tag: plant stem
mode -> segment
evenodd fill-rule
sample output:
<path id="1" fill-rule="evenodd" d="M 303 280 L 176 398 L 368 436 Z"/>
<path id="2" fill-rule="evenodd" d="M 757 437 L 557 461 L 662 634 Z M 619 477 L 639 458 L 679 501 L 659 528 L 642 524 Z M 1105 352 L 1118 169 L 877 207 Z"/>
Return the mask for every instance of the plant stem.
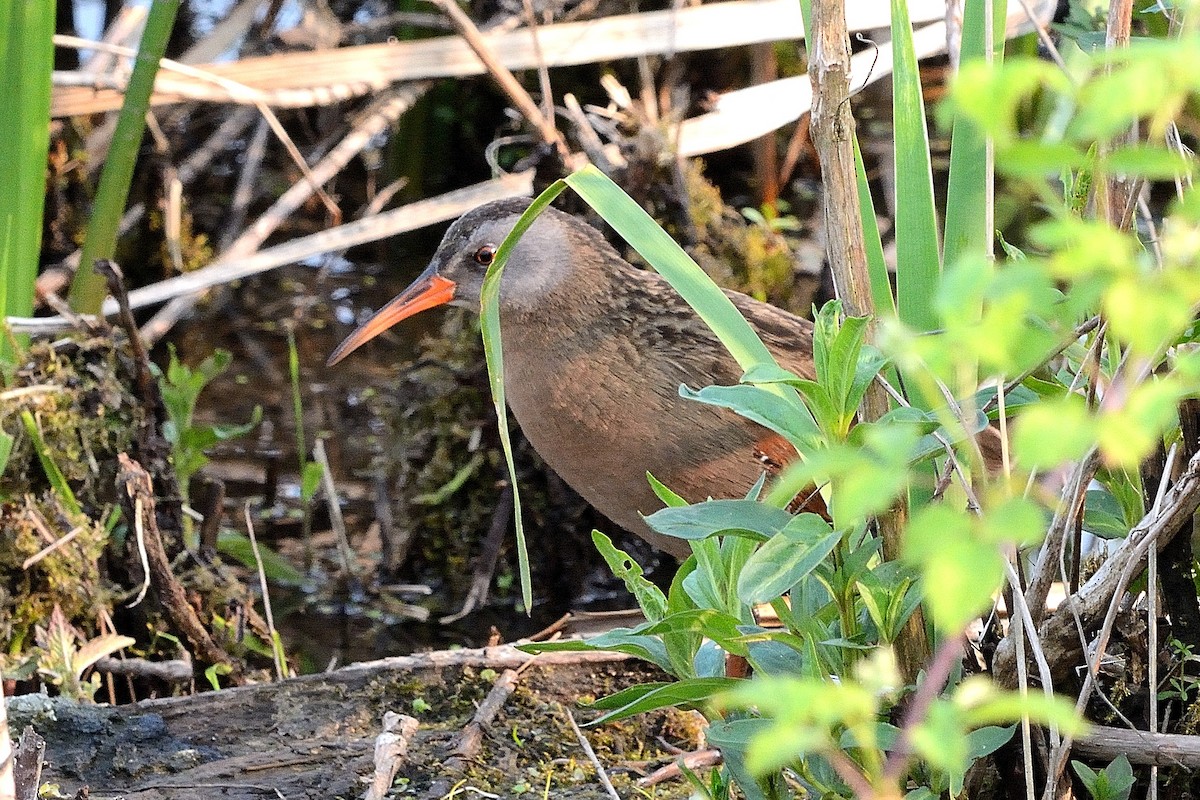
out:
<path id="1" fill-rule="evenodd" d="M 810 69 L 814 90 L 811 129 L 821 165 L 825 191 L 825 213 L 828 255 L 837 291 L 847 315 L 871 317 L 874 312 L 861 220 L 854 154 L 854 123 L 849 102 L 850 51 L 843 0 L 814 0 L 812 4 L 812 27 Z M 914 682 L 930 651 L 923 617 L 919 609 L 910 618 L 895 644 L 899 668 L 906 682 Z M 905 505 L 898 503 L 893 509 L 879 516 L 877 520 L 882 541 L 884 559 L 893 560 L 899 556 L 906 513 Z M 874 382 L 864 397 L 859 416 L 863 422 L 872 422 L 887 413 L 889 405 L 885 390 Z"/>
<path id="2" fill-rule="evenodd" d="M 71 309 L 83 313 L 99 313 L 105 294 L 105 279 L 93 271 L 92 266 L 97 259 L 112 259 L 115 253 L 119 222 L 127 200 L 133 172 L 145 127 L 145 119 L 159 66 L 182 0 L 154 0 L 149 13 L 133 71 L 128 84 L 109 155 L 104 165 L 77 272 L 69 294 Z"/>

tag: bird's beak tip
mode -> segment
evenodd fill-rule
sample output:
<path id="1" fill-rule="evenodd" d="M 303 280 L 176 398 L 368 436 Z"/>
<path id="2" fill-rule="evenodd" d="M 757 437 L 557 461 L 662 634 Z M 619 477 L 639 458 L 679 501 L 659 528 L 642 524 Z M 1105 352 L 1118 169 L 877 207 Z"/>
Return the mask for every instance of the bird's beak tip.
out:
<path id="1" fill-rule="evenodd" d="M 327 368 L 335 365 L 360 346 L 401 321 L 428 309 L 448 303 L 453 299 L 456 285 L 453 281 L 441 276 L 432 266 L 424 272 L 405 290 L 377 312 L 344 340 L 329 356 L 326 363 Z"/>

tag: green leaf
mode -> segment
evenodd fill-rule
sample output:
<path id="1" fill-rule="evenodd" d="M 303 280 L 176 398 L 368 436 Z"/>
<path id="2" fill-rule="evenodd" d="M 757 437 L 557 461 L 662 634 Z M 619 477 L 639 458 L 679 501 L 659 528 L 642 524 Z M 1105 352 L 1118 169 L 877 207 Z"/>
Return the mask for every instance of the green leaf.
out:
<path id="1" fill-rule="evenodd" d="M 1045 400 L 1023 411 L 1014 425 L 1013 451 L 1025 468 L 1049 468 L 1065 462 L 1081 458 L 1094 443 L 1097 432 L 1095 420 L 1088 414 L 1084 400 L 1076 395 L 1066 395 L 1058 399 Z"/>
<path id="2" fill-rule="evenodd" d="M 935 206 L 928 136 L 920 75 L 913 45 L 912 30 L 907 3 L 903 0 L 890 0 L 894 71 L 893 84 L 893 118 L 895 126 L 894 152 L 896 196 L 897 308 L 901 321 L 918 331 L 931 331 L 938 325 L 931 303 L 941 269 L 937 211 Z"/>
<path id="3" fill-rule="evenodd" d="M 291 562 L 269 547 L 260 542 L 258 549 L 265 575 L 271 582 L 283 585 L 298 586 L 304 583 L 306 577 L 293 566 Z M 257 566 L 252 545 L 248 537 L 240 532 L 229 530 L 220 530 L 217 540 L 217 549 L 221 554 L 233 559 L 245 566 L 252 569 Z"/>
<path id="4" fill-rule="evenodd" d="M 528 548 L 524 533 L 518 477 L 514 459 L 505 400 L 504 372 L 499 314 L 500 284 L 503 270 L 516 243 L 536 218 L 567 186 L 561 181 L 556 181 L 536 198 L 519 218 L 513 229 L 501 244 L 485 274 L 481 289 L 480 323 L 490 388 L 501 442 L 513 495 L 515 528 L 522 600 L 527 613 L 531 613 L 533 602 Z"/>
<path id="5" fill-rule="evenodd" d="M 630 629 L 618 628 L 587 640 L 568 640 L 548 642 L 540 642 L 517 645 L 517 649 L 527 653 L 536 654 L 548 652 L 621 652 L 652 663 L 669 673 L 671 668 L 671 664 L 662 641 L 656 637 L 633 634 Z"/>
<path id="6" fill-rule="evenodd" d="M 1103 539 L 1118 539 L 1126 537 L 1131 529 L 1126 521 L 1120 504 L 1111 493 L 1103 489 L 1089 489 L 1086 494 L 1083 527 L 1089 533 Z"/>
<path id="7" fill-rule="evenodd" d="M 836 546 L 841 538 L 841 532 L 833 530 L 829 523 L 815 514 L 801 514 L 793 519 L 774 537 L 768 541 L 750 557 L 737 580 L 738 598 L 747 605 L 769 602 L 784 594 L 820 564 Z"/>
<path id="8" fill-rule="evenodd" d="M 448 500 L 471 478 L 485 462 L 485 455 L 481 452 L 476 452 L 468 462 L 458 469 L 454 475 L 445 483 L 432 492 L 418 494 L 412 498 L 412 503 L 417 505 L 436 506 L 443 504 Z"/>
<path id="9" fill-rule="evenodd" d="M 1101 771 L 1097 772 L 1078 761 L 1072 760 L 1071 765 L 1093 800 L 1127 800 L 1136 781 L 1131 765 L 1126 756 L 1122 754 Z"/>
<path id="10" fill-rule="evenodd" d="M 1142 143 L 1121 148 L 1106 154 L 1098 161 L 1097 168 L 1112 174 L 1125 174 L 1142 177 L 1148 180 L 1168 180 L 1189 173 L 1194 166 L 1192 160 L 1185 157 L 1175 150 L 1160 146 Z"/>
<path id="11" fill-rule="evenodd" d="M 853 141 L 854 147 L 855 169 L 858 192 L 860 216 L 863 224 L 864 241 L 873 307 L 877 318 L 894 316 L 896 312 L 895 300 L 893 296 L 891 280 L 886 261 L 871 189 L 856 132 Z"/>
<path id="12" fill-rule="evenodd" d="M 703 640 L 700 633 L 692 631 L 664 633 L 662 637 L 668 658 L 673 667 L 672 674 L 679 678 L 696 677 L 698 670 L 696 662 L 697 654 Z M 667 594 L 666 607 L 666 615 L 673 615 L 697 608 L 684 586 L 684 581 L 698 569 L 695 556 L 687 558 L 673 577 Z"/>
<path id="13" fill-rule="evenodd" d="M 711 746 L 719 749 L 727 768 L 748 800 L 768 800 L 768 795 L 746 766 L 746 752 L 751 741 L 760 734 L 770 730 L 773 725 L 772 720 L 756 718 L 737 719 L 711 722 L 705 732 L 705 740 Z"/>
<path id="14" fill-rule="evenodd" d="M 694 678 L 667 683 L 646 684 L 629 688 L 595 702 L 590 707 L 608 711 L 603 716 L 589 722 L 586 726 L 594 726 L 627 718 L 642 713 L 662 708 L 675 707 L 696 707 L 704 705 L 715 696 L 732 688 L 743 681 L 739 679 L 720 677 Z"/>
<path id="15" fill-rule="evenodd" d="M 968 724 L 973 727 L 1016 722 L 1027 716 L 1033 722 L 1045 725 L 1056 725 L 1063 733 L 1078 737 L 1088 732 L 1088 724 L 1077 715 L 1073 702 L 1058 696 L 1048 696 L 1042 692 L 1030 692 L 1024 695 L 1015 691 L 1003 691 L 982 675 L 965 679 L 955 691 L 953 697 L 954 701 L 966 710 Z"/>
<path id="16" fill-rule="evenodd" d="M 953 122 L 947 194 L 943 261 L 948 269 L 966 255 L 983 256 L 988 254 L 993 231 L 989 229 L 987 207 L 993 184 L 993 177 L 986 149 L 987 142 L 985 134 L 976 123 L 961 113 L 955 113 Z M 983 0 L 967 0 L 963 6 L 963 17 L 959 64 L 986 63 L 986 10 L 990 5 L 994 13 L 994 31 L 1003 31 L 1005 6 L 1001 3 L 988 3 Z M 993 65 L 1001 63 L 1004 53 L 1003 36 L 994 36 Z M 978 314 L 978 307 L 963 310 L 968 313 Z"/>
<path id="17" fill-rule="evenodd" d="M 781 435 L 801 452 L 812 449 L 821 438 L 813 417 L 806 408 L 793 398 L 790 402 L 776 392 L 753 385 L 743 385 L 733 386 L 709 386 L 697 391 L 683 385 L 679 387 L 679 395 L 683 398 L 730 410 Z"/>
<path id="18" fill-rule="evenodd" d="M 643 209 L 594 166 L 589 166 L 563 180 L 603 217 L 608 224 L 675 288 L 715 334 L 744 369 L 759 362 L 774 362 L 773 357 L 727 296 Z"/>
<path id="19" fill-rule="evenodd" d="M 613 545 L 611 539 L 596 529 L 592 531 L 592 539 L 595 546 L 605 560 L 613 575 L 624 582 L 626 587 L 635 598 L 643 613 L 650 622 L 658 622 L 667 615 L 667 600 L 659 588 L 644 577 L 644 571 L 631 556 Z"/>
<path id="20" fill-rule="evenodd" d="M 304 503 L 308 503 L 314 498 L 323 476 L 323 470 L 319 462 L 312 461 L 305 461 L 301 469 L 300 484 L 301 499 Z"/>
<path id="21" fill-rule="evenodd" d="M 913 514 L 904 538 L 904 558 L 918 569 L 922 576 L 926 605 L 936 626 L 947 635 L 956 635 L 972 619 L 989 607 L 994 592 L 999 588 L 1004 576 L 1004 560 L 997 545 L 982 541 L 973 533 L 973 519 L 964 511 L 939 504 L 924 507 Z"/>
<path id="22" fill-rule="evenodd" d="M 762 541 L 769 539 L 785 527 L 793 517 L 785 511 L 763 503 L 747 500 L 724 499 L 711 500 L 685 507 L 662 509 L 644 518 L 651 529 L 658 533 L 688 540 L 702 539 L 721 533 L 743 534 Z"/>
<path id="23" fill-rule="evenodd" d="M 0 429 L 0 476 L 2 476 L 6 467 L 15 441 L 14 437 Z"/>
<path id="24" fill-rule="evenodd" d="M 20 415 L 27 434 L 37 455 L 48 481 L 65 508 L 74 515 L 78 516 L 82 513 L 81 508 L 67 480 L 55 461 L 42 435 L 41 430 L 32 413 L 26 409 L 22 409 Z"/>
<path id="25" fill-rule="evenodd" d="M 648 481 L 655 494 L 664 505 L 670 507 L 678 507 L 685 506 L 689 504 L 687 500 L 676 493 L 656 478 L 651 473 L 647 472 L 646 475 Z"/>

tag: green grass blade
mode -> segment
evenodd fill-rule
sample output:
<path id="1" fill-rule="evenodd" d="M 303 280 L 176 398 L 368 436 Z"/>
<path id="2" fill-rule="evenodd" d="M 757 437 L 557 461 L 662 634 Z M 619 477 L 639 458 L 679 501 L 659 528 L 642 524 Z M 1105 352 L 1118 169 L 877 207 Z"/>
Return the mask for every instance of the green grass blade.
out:
<path id="1" fill-rule="evenodd" d="M 519 569 L 523 603 L 527 614 L 531 614 L 532 602 L 531 575 L 527 547 L 524 535 L 518 482 L 507 419 L 499 309 L 500 282 L 503 270 L 515 244 L 536 218 L 567 186 L 563 181 L 557 181 L 539 195 L 521 216 L 513 229 L 501 244 L 485 276 L 481 290 L 481 329 L 491 392 L 498 422 L 498 427 L 512 488 Z"/>
<path id="2" fill-rule="evenodd" d="M 74 515 L 78 516 L 81 512 L 81 508 L 64 475 L 53 459 L 38 425 L 31 412 L 23 409 L 20 413 L 26 432 L 30 439 L 48 480 L 53 490 L 65 508 Z"/>
<path id="3" fill-rule="evenodd" d="M 936 327 L 933 298 L 941 268 L 937 212 L 935 206 L 927 127 L 919 71 L 912 40 L 912 30 L 906 2 L 902 0 L 891 0 L 892 35 L 894 44 L 893 115 L 895 130 L 896 226 L 897 260 L 897 306 L 900 319 L 922 332 Z"/>
<path id="4" fill-rule="evenodd" d="M 858 141 L 855 135 L 854 143 L 855 168 L 864 238 L 864 244 L 873 305 L 877 316 L 895 315 L 896 307 L 884 253 L 870 186 Z"/>
<path id="5" fill-rule="evenodd" d="M 91 268 L 96 259 L 114 257 L 119 223 L 124 210 L 145 126 L 145 119 L 160 61 L 163 56 L 181 0 L 153 0 L 114 135 L 108 158 L 104 164 L 81 256 L 80 266 L 71 287 L 69 298 L 72 309 L 84 313 L 98 313 L 106 293 L 105 280 Z"/>
<path id="6" fill-rule="evenodd" d="M 5 125 L 0 141 L 0 164 L 4 165 L 4 180 L 0 181 L 0 251 L 7 255 L 0 271 L 0 314 L 26 316 L 32 313 L 35 280 L 39 261 L 48 143 L 55 4 L 51 2 L 28 2 L 24 0 L 0 0 L 0 96 L 4 97 Z M 8 342 L 0 336 L 0 360 L 8 357 Z"/>
<path id="7" fill-rule="evenodd" d="M 596 168 L 590 166 L 564 179 L 566 183 L 597 211 L 644 259 L 663 275 L 715 333 L 744 370 L 763 362 L 774 363 L 773 357 L 730 300 L 650 216 L 614 183 Z"/>
<path id="8" fill-rule="evenodd" d="M 982 131 L 963 116 L 959 115 L 953 119 L 943 257 L 944 265 L 951 266 L 967 254 L 990 253 L 989 243 L 992 237 L 993 216 L 990 212 L 993 171 L 987 152 L 987 141 Z M 968 0 L 965 4 L 960 65 L 985 58 L 985 16 L 989 0 Z M 997 1 L 991 3 L 994 12 L 993 19 L 994 57 L 997 63 L 1002 59 L 1005 3 Z"/>

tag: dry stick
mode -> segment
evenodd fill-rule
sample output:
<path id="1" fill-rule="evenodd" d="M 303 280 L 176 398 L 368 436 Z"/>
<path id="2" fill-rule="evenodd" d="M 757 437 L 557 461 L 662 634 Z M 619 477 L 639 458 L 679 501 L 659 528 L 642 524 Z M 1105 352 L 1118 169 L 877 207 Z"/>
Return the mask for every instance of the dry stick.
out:
<path id="1" fill-rule="evenodd" d="M 597 771 L 597 776 L 609 797 L 615 800 L 621 800 L 620 796 L 616 791 L 609 778 L 603 766 L 596 755 L 588 740 L 579 727 L 569 709 L 564 708 L 564 713 L 568 721 L 587 757 Z"/>
<path id="2" fill-rule="evenodd" d="M 484 733 L 494 720 L 517 685 L 519 678 L 518 670 L 506 669 L 501 673 L 467 725 L 462 729 L 451 755 L 445 762 L 446 767 L 457 769 L 462 767 L 463 762 L 472 760 L 476 758 L 482 745 Z"/>
<path id="3" fill-rule="evenodd" d="M 260 120 L 246 148 L 244 166 L 239 175 L 231 201 L 229 210 L 224 221 L 218 248 L 220 252 L 228 252 L 244 224 L 250 203 L 254 200 L 259 184 L 259 177 L 265 156 L 269 126 L 265 120 Z"/>
<path id="4" fill-rule="evenodd" d="M 1126 175 L 1111 176 L 1096 185 L 1103 192 L 1097 210 L 1111 225 L 1119 230 L 1127 230 L 1133 215 L 1127 212 L 1136 200 L 1137 182 Z M 1105 48 L 1109 52 L 1128 47 L 1130 41 L 1133 0 L 1110 0 L 1108 11 Z M 1137 138 L 1136 122 L 1102 147 L 1101 157 L 1114 150 L 1134 143 Z M 1109 62 L 1106 70 L 1111 71 L 1113 63 Z"/>
<path id="5" fill-rule="evenodd" d="M 383 730 L 376 739 L 374 749 L 374 771 L 371 783 L 364 796 L 365 800 L 382 800 L 386 796 L 399 769 L 406 755 L 410 740 L 416 733 L 419 726 L 418 720 L 410 716 L 389 711 L 384 713 Z"/>
<path id="6" fill-rule="evenodd" d="M 27 570 L 34 565 L 58 549 L 74 540 L 84 529 L 82 526 L 77 526 L 60 538 L 55 540 L 37 553 L 27 558 L 22 564 L 22 570 Z"/>
<path id="7" fill-rule="evenodd" d="M 1200 769 L 1200 736 L 1181 734 L 1149 733 L 1145 731 L 1096 726 L 1092 726 L 1089 733 L 1075 742 L 1072 749 L 1073 754 L 1098 761 L 1110 761 L 1124 754 L 1132 764 L 1182 768 L 1193 771 Z"/>
<path id="8" fill-rule="evenodd" d="M 722 763 L 723 759 L 721 752 L 715 749 L 707 749 L 687 753 L 637 781 L 637 786 L 643 788 L 651 787 L 669 780 L 673 780 L 683 775 L 683 767 L 693 771 L 698 768 L 718 765 Z"/>
<path id="9" fill-rule="evenodd" d="M 1151 512 L 1132 530 L 1119 551 L 1107 560 L 1080 591 L 1078 602 L 1094 614 L 1099 610 L 1100 598 L 1111 598 L 1094 654 L 1087 657 L 1089 668 L 1075 708 L 1081 713 L 1090 696 L 1115 618 L 1120 599 L 1146 551 L 1151 546 L 1160 547 L 1179 531 L 1200 505 L 1200 452 L 1189 460 L 1186 469 L 1172 489 L 1170 497 L 1163 508 Z M 1068 735 L 1052 757 L 1045 799 L 1053 800 L 1051 791 L 1061 777 L 1070 751 L 1071 739 Z M 1065 603 L 1076 603 L 1076 597 L 1068 597 Z M 1084 611 L 1079 611 L 1082 618 L 1090 616 Z"/>
<path id="10" fill-rule="evenodd" d="M 232 658 L 212 639 L 189 602 L 182 586 L 172 573 L 156 521 L 155 502 L 151 478 L 143 467 L 123 452 L 118 457 L 119 469 L 117 479 L 118 494 L 127 520 L 139 523 L 144 527 L 150 581 L 174 626 L 185 635 L 201 659 L 211 664 L 224 664 L 230 667 L 229 677 L 237 685 L 244 683 L 240 665 Z"/>
<path id="11" fill-rule="evenodd" d="M 564 105 L 568 117 L 575 127 L 578 140 L 589 160 L 599 169 L 607 174 L 614 169 L 614 161 L 605 150 L 604 145 L 597 133 L 590 123 L 575 95 L 568 93 L 563 96 Z M 619 152 L 614 152 L 614 158 L 621 159 Z"/>
<path id="12" fill-rule="evenodd" d="M 177 177 L 182 184 L 189 185 L 235 139 L 239 137 L 257 115 L 253 108 L 239 107 L 228 117 L 221 124 L 206 141 L 183 161 L 177 169 Z M 124 235 L 144 218 L 146 207 L 144 203 L 139 202 L 128 209 L 123 215 L 118 227 L 118 235 Z M 50 280 L 61 274 L 61 269 L 42 273 L 38 280 L 38 293 L 51 306 L 48 296 L 52 288 Z M 81 251 L 76 249 L 61 264 L 73 272 L 78 266 Z M 55 307 L 56 313 L 63 317 L 64 312 Z"/>
<path id="13" fill-rule="evenodd" d="M 1036 623 L 1040 625 L 1046 615 L 1046 601 L 1051 587 L 1059 572 L 1060 552 L 1065 546 L 1067 532 L 1073 528 L 1074 521 L 1082 511 L 1086 496 L 1087 488 L 1099 466 L 1099 457 L 1097 449 L 1093 447 L 1075 466 L 1065 487 L 1063 499 L 1050 525 L 1026 593 L 1027 599 Z"/>
<path id="14" fill-rule="evenodd" d="M 389 127 L 427 91 L 431 84 L 420 83 L 396 88 L 377 99 L 352 131 L 316 165 L 307 171 L 309 179 L 293 185 L 221 254 L 218 260 L 223 261 L 246 257 L 258 250 L 266 239 L 310 197 L 316 189 L 334 177 L 378 135 Z M 183 297 L 174 300 L 152 318 L 142 329 L 142 335 L 149 341 L 158 341 L 174 324 L 194 307 L 197 297 Z"/>
<path id="15" fill-rule="evenodd" d="M 1147 554 L 1147 582 L 1148 654 L 1148 710 L 1149 732 L 1158 733 L 1158 632 L 1157 628 L 1158 606 L 1157 547 L 1149 547 Z M 1161 504 L 1178 449 L 1178 443 L 1173 443 L 1168 454 L 1153 506 L 1155 510 L 1161 508 Z M 1150 785 L 1148 793 L 1149 800 L 1157 800 L 1158 766 L 1150 767 Z"/>
<path id="16" fill-rule="evenodd" d="M 322 486 L 325 492 L 330 518 L 331 525 L 337 536 L 339 553 L 347 576 L 358 577 L 358 571 L 348 539 L 346 527 L 342 515 L 335 484 L 324 446 L 324 440 L 317 437 L 313 449 L 313 459 L 321 468 Z"/>
<path id="17" fill-rule="evenodd" d="M 116 658 L 107 656 L 98 660 L 95 665 L 97 670 L 108 674 L 146 678 L 174 683 L 188 683 L 194 678 L 193 663 L 188 659 L 175 659 L 163 661 L 153 661 L 138 657 L 128 657 Z"/>
<path id="18" fill-rule="evenodd" d="M 811 128 L 821 167 L 825 190 L 825 228 L 828 237 L 827 250 L 836 289 L 847 315 L 872 317 L 875 312 L 870 291 L 853 151 L 854 123 L 849 103 L 850 52 L 843 0 L 815 0 L 812 4 L 812 23 L 810 73 L 813 89 Z M 923 616 L 918 609 L 909 619 L 896 643 L 898 665 L 905 680 L 913 683 L 930 653 Z M 877 518 L 880 531 L 884 558 L 891 561 L 899 557 L 906 510 L 901 503 Z M 863 422 L 875 421 L 888 412 L 888 399 L 882 387 L 873 382 L 866 392 L 860 414 Z"/>
<path id="19" fill-rule="evenodd" d="M 554 146 L 564 163 L 568 162 L 570 154 L 565 142 L 555 126 L 553 117 L 547 118 L 512 73 L 500 60 L 473 22 L 454 0 L 432 0 L 442 10 L 499 86 L 526 119 L 537 131 L 544 142 Z"/>
<path id="20" fill-rule="evenodd" d="M 538 63 L 537 70 L 542 97 L 542 112 L 545 118 L 553 123 L 555 111 L 553 96 L 548 70 L 537 33 L 538 23 L 531 0 L 522 0 L 533 47 Z"/>
<path id="21" fill-rule="evenodd" d="M 313 188 L 333 216 L 337 217 L 340 213 L 336 205 L 309 173 L 307 164 L 269 104 L 270 98 L 260 91 L 228 78 L 169 59 L 161 59 L 160 68 L 174 71 L 223 88 L 234 101 L 254 105 L 291 156 L 303 175 L 313 183 Z M 106 49 L 124 56 L 137 58 L 137 51 L 131 48 L 101 43 L 92 43 L 78 37 L 55 35 L 55 43 L 78 47 L 93 46 Z"/>
<path id="22" fill-rule="evenodd" d="M 472 583 L 462 607 L 456 613 L 440 618 L 439 622 L 444 625 L 452 623 L 464 617 L 485 602 L 501 549 L 507 532 L 513 509 L 512 485 L 506 481 L 501 496 L 498 500 L 492 517 L 491 524 L 473 574 Z"/>
<path id="23" fill-rule="evenodd" d="M 19 800 L 37 800 L 39 793 L 46 742 L 30 725 L 21 732 L 16 749 L 12 749 L 6 722 L 0 729 L 5 745 L 11 755 L 10 759 L 0 749 L 0 760 L 7 777 L 0 776 L 0 796 L 8 797 L 12 796 Z M 0 720 L 4 720 L 4 710 L 0 708 Z M 7 787 L 6 783 L 15 783 L 13 787 Z M 0 698 L 0 706 L 5 705 Z M 11 789 L 13 794 L 6 794 Z"/>
<path id="24" fill-rule="evenodd" d="M 244 507 L 244 517 L 251 546 L 256 565 L 267 625 L 276 672 L 277 680 L 282 680 L 287 676 L 287 672 L 280 646 L 277 632 L 274 624 L 268 584 L 254 528 L 250 501 L 246 500 Z"/>

